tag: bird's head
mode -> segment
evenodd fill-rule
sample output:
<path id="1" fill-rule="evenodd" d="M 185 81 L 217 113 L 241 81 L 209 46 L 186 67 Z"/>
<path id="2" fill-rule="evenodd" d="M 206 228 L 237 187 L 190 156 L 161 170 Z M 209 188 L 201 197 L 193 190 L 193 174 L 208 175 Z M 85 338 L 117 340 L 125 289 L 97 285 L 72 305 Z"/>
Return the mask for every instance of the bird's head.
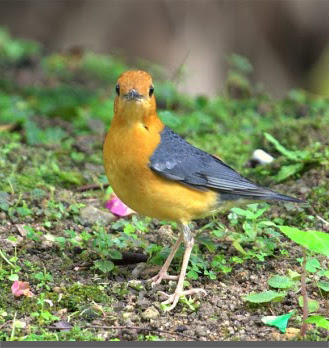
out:
<path id="1" fill-rule="evenodd" d="M 115 99 L 115 114 L 117 114 L 124 118 L 125 122 L 136 121 L 141 120 L 156 112 L 156 103 L 154 93 L 154 89 L 151 75 L 144 71 L 138 70 L 130 70 L 132 71 L 127 71 L 120 76 L 115 87 L 117 95 Z"/>

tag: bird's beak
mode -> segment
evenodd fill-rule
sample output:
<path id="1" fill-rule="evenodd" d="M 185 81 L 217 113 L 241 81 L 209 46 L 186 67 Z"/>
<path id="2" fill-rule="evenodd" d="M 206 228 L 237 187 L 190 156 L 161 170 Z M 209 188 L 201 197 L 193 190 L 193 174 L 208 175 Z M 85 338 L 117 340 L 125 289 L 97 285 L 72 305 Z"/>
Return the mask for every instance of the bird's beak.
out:
<path id="1" fill-rule="evenodd" d="M 128 93 L 123 96 L 128 100 L 141 100 L 143 97 L 144 96 L 140 94 L 137 90 L 133 89 L 131 89 Z"/>

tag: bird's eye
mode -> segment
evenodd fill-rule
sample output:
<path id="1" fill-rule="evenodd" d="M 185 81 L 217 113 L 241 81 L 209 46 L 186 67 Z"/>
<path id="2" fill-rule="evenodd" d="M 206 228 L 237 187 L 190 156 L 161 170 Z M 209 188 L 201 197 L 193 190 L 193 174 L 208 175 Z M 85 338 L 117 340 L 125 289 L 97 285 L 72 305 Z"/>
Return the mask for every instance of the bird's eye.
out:
<path id="1" fill-rule="evenodd" d="M 154 88 L 153 85 L 151 85 L 149 91 L 149 96 L 151 97 L 152 96 L 154 92 Z"/>
<path id="2" fill-rule="evenodd" d="M 116 92 L 119 97 L 120 94 L 120 87 L 118 83 L 115 88 Z"/>

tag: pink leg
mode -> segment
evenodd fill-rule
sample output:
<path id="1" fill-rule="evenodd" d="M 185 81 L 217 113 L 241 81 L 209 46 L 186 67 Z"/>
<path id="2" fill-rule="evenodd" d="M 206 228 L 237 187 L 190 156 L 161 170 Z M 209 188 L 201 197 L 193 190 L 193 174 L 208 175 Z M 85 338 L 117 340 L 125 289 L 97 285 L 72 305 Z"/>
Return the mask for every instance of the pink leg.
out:
<path id="1" fill-rule="evenodd" d="M 177 280 L 179 276 L 173 276 L 168 274 L 167 272 L 170 265 L 174 256 L 176 253 L 180 245 L 183 240 L 183 236 L 181 232 L 169 255 L 167 259 L 158 274 L 149 280 L 152 281 L 151 285 L 152 287 L 159 283 L 164 279 Z"/>
<path id="2" fill-rule="evenodd" d="M 161 293 L 169 298 L 161 304 L 173 304 L 168 308 L 166 308 L 166 312 L 172 310 L 177 304 L 180 297 L 186 295 L 191 295 L 197 293 L 202 292 L 206 295 L 207 294 L 205 290 L 201 288 L 196 288 L 184 291 L 183 289 L 183 285 L 186 273 L 187 266 L 189 261 L 190 255 L 193 247 L 194 241 L 188 225 L 182 223 L 182 232 L 184 238 L 185 250 L 183 261 L 180 274 L 178 280 L 177 286 L 175 291 L 171 296 L 161 291 Z"/>

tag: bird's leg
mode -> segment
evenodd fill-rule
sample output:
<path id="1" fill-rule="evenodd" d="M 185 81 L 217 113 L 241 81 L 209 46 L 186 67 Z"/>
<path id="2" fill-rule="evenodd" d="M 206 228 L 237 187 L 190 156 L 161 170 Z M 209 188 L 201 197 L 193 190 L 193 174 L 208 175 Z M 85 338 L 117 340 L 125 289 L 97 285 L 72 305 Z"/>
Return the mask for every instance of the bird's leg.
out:
<path id="1" fill-rule="evenodd" d="M 151 285 L 152 287 L 158 284 L 163 280 L 161 279 L 177 280 L 179 276 L 173 276 L 168 274 L 167 272 L 170 265 L 174 256 L 176 253 L 180 245 L 183 240 L 183 236 L 181 232 L 169 255 L 167 259 L 158 274 L 149 280 L 152 281 Z"/>
<path id="2" fill-rule="evenodd" d="M 180 297 L 186 295 L 191 295 L 202 291 L 205 295 L 207 294 L 205 290 L 201 288 L 196 288 L 184 291 L 183 290 L 183 285 L 186 273 L 187 266 L 189 261 L 194 242 L 194 240 L 190 230 L 187 224 L 182 224 L 181 226 L 183 238 L 184 238 L 185 250 L 183 261 L 180 274 L 178 280 L 177 286 L 175 291 L 171 296 L 163 292 L 160 293 L 168 297 L 168 299 L 161 304 L 172 304 L 170 307 L 166 308 L 166 312 L 172 310 L 177 304 Z"/>

